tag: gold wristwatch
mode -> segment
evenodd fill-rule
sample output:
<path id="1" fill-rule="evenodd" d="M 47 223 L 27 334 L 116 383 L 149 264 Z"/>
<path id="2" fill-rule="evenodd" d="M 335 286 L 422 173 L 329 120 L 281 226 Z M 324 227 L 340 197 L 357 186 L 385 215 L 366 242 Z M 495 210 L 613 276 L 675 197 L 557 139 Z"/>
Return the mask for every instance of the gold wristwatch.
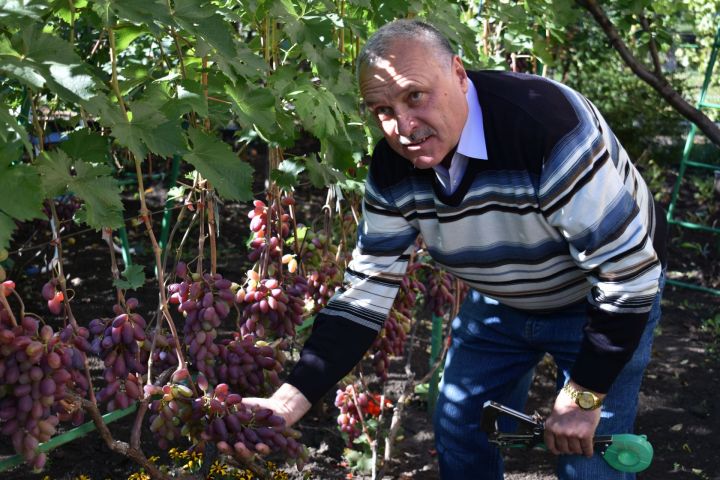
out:
<path id="1" fill-rule="evenodd" d="M 562 391 L 569 395 L 582 410 L 594 410 L 600 407 L 602 403 L 602 401 L 594 392 L 578 390 L 569 383 L 562 388 Z"/>

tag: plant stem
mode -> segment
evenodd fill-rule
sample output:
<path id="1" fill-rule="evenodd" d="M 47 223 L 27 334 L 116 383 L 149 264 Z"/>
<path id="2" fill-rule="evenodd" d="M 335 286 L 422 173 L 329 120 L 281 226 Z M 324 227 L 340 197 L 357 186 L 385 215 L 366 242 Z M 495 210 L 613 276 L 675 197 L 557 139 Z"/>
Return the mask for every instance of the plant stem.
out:
<path id="1" fill-rule="evenodd" d="M 115 281 L 119 280 L 120 276 L 115 254 L 114 245 L 112 238 L 112 230 L 108 228 L 103 229 L 102 237 L 106 242 L 109 248 L 110 255 L 111 259 L 111 268 L 112 276 Z M 116 289 L 117 297 L 118 304 L 125 306 L 125 298 L 121 288 L 117 287 Z"/>
<path id="2" fill-rule="evenodd" d="M 13 327 L 17 327 L 18 325 L 17 320 L 12 311 L 5 295 L 0 292 L 0 303 L 8 313 L 8 315 Z"/>
<path id="3" fill-rule="evenodd" d="M 52 217 L 51 225 L 54 245 L 57 257 L 55 265 L 57 269 L 57 279 L 64 297 L 63 300 L 65 311 L 75 334 L 78 334 L 79 327 L 69 303 L 69 297 L 64 274 L 62 244 L 59 236 L 57 227 L 59 220 L 53 200 L 49 201 Z M 86 353 L 78 349 L 83 361 L 85 375 L 88 383 L 88 394 L 92 403 L 96 405 L 96 401 L 92 379 L 90 374 L 90 370 Z"/>
<path id="4" fill-rule="evenodd" d="M 147 206 L 141 165 L 141 161 L 133 152 L 129 152 L 134 162 L 138 188 L 138 192 L 141 206 L 140 211 L 140 217 L 145 225 L 148 236 L 151 242 L 155 260 L 157 278 L 159 287 L 161 315 L 156 328 L 156 335 L 161 331 L 163 319 L 167 321 L 172 335 L 175 341 L 175 352 L 178 359 L 179 369 L 186 368 L 186 363 L 177 331 L 169 311 L 165 288 L 164 273 L 162 266 L 161 251 L 152 227 L 151 218 Z M 112 69 L 111 76 L 111 86 L 118 99 L 126 120 L 129 120 L 117 79 L 116 50 L 114 31 L 109 29 L 111 65 Z"/>
<path id="5" fill-rule="evenodd" d="M 217 273 L 217 233 L 215 211 L 216 203 L 214 199 L 214 194 L 208 181 L 206 194 L 207 202 L 208 232 L 210 243 L 211 274 L 214 275 Z"/>

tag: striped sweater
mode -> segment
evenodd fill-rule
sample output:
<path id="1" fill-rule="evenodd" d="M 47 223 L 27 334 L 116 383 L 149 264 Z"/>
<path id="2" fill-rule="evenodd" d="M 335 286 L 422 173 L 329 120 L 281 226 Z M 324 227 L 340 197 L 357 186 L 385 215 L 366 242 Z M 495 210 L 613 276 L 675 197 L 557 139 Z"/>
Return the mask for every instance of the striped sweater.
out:
<path id="1" fill-rule="evenodd" d="M 467 72 L 476 89 L 482 110 L 488 160 L 470 159 L 461 183 L 452 195 L 445 194 L 432 169 L 418 170 L 381 140 L 375 148 L 368 176 L 356 251 L 345 275 L 345 284 L 318 316 L 312 334 L 288 380 L 314 403 L 355 365 L 380 330 L 393 303 L 417 235 L 421 233 L 433 260 L 476 290 L 508 306 L 531 312 L 553 312 L 585 300 L 589 320 L 578 360 L 571 376 L 581 386 L 605 393 L 638 344 L 658 287 L 665 233 L 662 216 L 642 178 L 596 108 L 581 95 L 567 87 L 542 77 L 504 72 Z"/>

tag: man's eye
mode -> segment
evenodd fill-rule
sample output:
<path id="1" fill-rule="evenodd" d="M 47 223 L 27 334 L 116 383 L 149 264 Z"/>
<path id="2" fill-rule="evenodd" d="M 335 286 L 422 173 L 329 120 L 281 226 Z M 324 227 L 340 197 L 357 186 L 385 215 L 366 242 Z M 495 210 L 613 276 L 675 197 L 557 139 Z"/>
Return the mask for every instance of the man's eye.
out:
<path id="1" fill-rule="evenodd" d="M 379 118 L 386 118 L 392 115 L 392 109 L 388 107 L 379 107 L 375 109 L 375 115 Z"/>
<path id="2" fill-rule="evenodd" d="M 423 94 L 424 93 L 415 91 L 416 92 L 411 92 L 409 96 L 409 100 L 416 103 L 420 101 L 422 98 Z"/>

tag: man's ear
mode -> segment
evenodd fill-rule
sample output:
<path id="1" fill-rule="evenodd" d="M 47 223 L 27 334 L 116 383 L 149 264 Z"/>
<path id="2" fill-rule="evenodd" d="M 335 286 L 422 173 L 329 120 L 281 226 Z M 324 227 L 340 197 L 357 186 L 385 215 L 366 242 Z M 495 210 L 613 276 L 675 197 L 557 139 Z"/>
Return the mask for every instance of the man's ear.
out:
<path id="1" fill-rule="evenodd" d="M 467 93 L 469 80 L 462 61 L 458 55 L 453 56 L 452 66 L 453 74 L 455 75 L 460 83 L 463 93 Z"/>

